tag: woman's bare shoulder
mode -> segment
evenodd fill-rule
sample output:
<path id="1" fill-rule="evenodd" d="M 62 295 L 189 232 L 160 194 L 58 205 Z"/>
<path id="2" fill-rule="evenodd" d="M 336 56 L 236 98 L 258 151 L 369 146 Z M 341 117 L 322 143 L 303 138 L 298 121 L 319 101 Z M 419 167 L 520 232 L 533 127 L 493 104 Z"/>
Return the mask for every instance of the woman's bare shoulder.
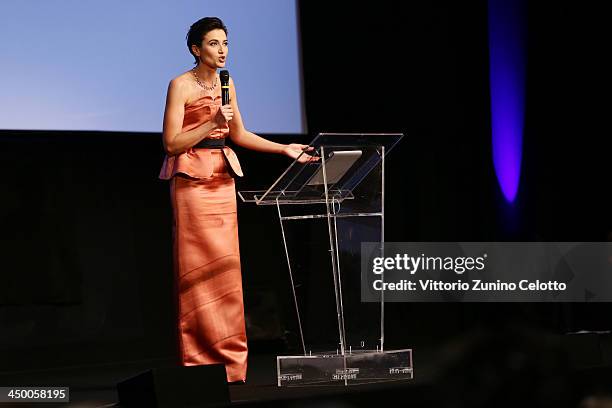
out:
<path id="1" fill-rule="evenodd" d="M 187 71 L 171 79 L 169 83 L 168 90 L 169 94 L 172 94 L 185 105 L 190 99 L 191 100 L 195 91 L 193 84 L 193 80 L 190 75 L 190 71 Z"/>
<path id="2" fill-rule="evenodd" d="M 186 87 L 184 86 L 189 86 L 192 80 L 190 71 L 187 71 L 175 77 L 170 80 L 170 84 L 175 86 Z"/>

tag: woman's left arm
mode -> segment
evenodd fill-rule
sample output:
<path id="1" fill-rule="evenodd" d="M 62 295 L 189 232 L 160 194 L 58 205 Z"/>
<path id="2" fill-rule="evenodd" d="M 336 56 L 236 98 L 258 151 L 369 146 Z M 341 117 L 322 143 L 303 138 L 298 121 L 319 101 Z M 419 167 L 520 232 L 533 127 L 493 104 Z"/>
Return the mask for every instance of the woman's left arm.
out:
<path id="1" fill-rule="evenodd" d="M 230 131 L 229 134 L 232 141 L 238 145 L 245 148 L 262 152 L 283 154 L 294 159 L 298 157 L 304 149 L 308 149 L 308 145 L 298 144 L 281 144 L 270 141 L 255 134 L 247 130 L 244 126 L 238 106 L 235 87 L 232 79 L 230 76 L 230 103 L 233 113 L 232 119 L 228 122 Z M 300 162 L 311 160 L 311 155 L 305 154 L 300 158 Z"/>

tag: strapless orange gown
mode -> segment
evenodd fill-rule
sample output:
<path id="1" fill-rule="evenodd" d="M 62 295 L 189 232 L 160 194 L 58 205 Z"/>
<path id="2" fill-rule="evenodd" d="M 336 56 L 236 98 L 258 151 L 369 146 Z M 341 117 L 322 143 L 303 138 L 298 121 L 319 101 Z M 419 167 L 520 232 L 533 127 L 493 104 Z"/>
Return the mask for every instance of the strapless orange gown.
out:
<path id="1" fill-rule="evenodd" d="M 221 149 L 191 149 L 174 156 L 166 156 L 159 177 L 170 181 L 170 192 L 174 217 L 173 231 L 174 268 L 178 306 L 178 330 L 181 364 L 186 366 L 216 363 L 225 363 L 228 381 L 245 380 L 247 367 L 247 341 L 245 327 L 237 219 L 237 210 L 234 177 L 243 175 L 236 154 L 228 147 Z M 210 120 L 215 115 L 221 104 L 220 94 L 215 97 L 205 96 L 186 105 L 182 131 L 188 131 Z M 229 130 L 227 126 L 215 130 L 213 137 L 227 137 Z"/>

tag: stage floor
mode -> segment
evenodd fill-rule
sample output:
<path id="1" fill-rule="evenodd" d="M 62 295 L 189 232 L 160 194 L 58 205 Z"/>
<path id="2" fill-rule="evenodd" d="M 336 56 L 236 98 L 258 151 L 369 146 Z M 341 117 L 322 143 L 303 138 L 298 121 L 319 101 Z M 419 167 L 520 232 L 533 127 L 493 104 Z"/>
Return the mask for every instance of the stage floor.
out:
<path id="1" fill-rule="evenodd" d="M 547 406 L 575 406 L 589 394 L 609 395 L 612 402 L 612 334 L 548 335 L 537 333 L 509 334 L 469 333 L 444 344 L 421 344 L 414 347 L 414 380 L 407 381 L 349 386 L 276 387 L 276 352 L 250 352 L 246 384 L 229 386 L 231 406 L 274 407 L 360 407 L 385 406 L 384 402 L 398 400 L 406 402 L 397 406 L 453 406 L 457 407 L 482 406 L 478 401 L 485 401 L 491 406 L 517 406 L 526 401 L 532 406 L 538 406 L 545 400 Z M 45 407 L 97 408 L 119 407 L 116 384 L 151 368 L 172 366 L 170 359 L 152 359 L 137 361 L 22 371 L 0 372 L 0 386 L 69 386 L 71 402 L 67 404 L 44 403 Z M 1 405 L 24 408 L 28 404 Z"/>
<path id="2" fill-rule="evenodd" d="M 44 403 L 44 407 L 73 407 L 86 408 L 119 407 L 116 384 L 153 367 L 163 367 L 171 365 L 171 361 L 164 359 L 136 361 L 119 364 L 77 366 L 43 370 L 33 370 L 0 374 L 0 385 L 5 386 L 19 385 L 24 386 L 69 386 L 71 403 L 65 404 Z M 284 406 L 288 401 L 303 400 L 315 400 L 323 398 L 341 398 L 345 395 L 366 392 L 374 392 L 384 389 L 390 390 L 422 383 L 416 379 L 409 382 L 384 383 L 353 386 L 278 387 L 276 381 L 276 354 L 250 354 L 246 384 L 228 386 L 232 405 L 243 406 L 247 405 Z M 24 407 L 24 404 L 15 404 L 16 407 Z"/>

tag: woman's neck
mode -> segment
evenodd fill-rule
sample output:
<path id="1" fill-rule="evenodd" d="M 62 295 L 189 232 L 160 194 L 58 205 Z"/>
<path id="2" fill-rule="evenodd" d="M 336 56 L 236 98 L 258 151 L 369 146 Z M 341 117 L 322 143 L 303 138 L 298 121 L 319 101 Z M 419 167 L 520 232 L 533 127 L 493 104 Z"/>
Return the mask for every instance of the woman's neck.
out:
<path id="1" fill-rule="evenodd" d="M 208 84 L 212 84 L 215 80 L 216 76 L 216 69 L 203 64 L 199 64 L 194 68 L 195 72 L 200 80 L 203 81 Z"/>

